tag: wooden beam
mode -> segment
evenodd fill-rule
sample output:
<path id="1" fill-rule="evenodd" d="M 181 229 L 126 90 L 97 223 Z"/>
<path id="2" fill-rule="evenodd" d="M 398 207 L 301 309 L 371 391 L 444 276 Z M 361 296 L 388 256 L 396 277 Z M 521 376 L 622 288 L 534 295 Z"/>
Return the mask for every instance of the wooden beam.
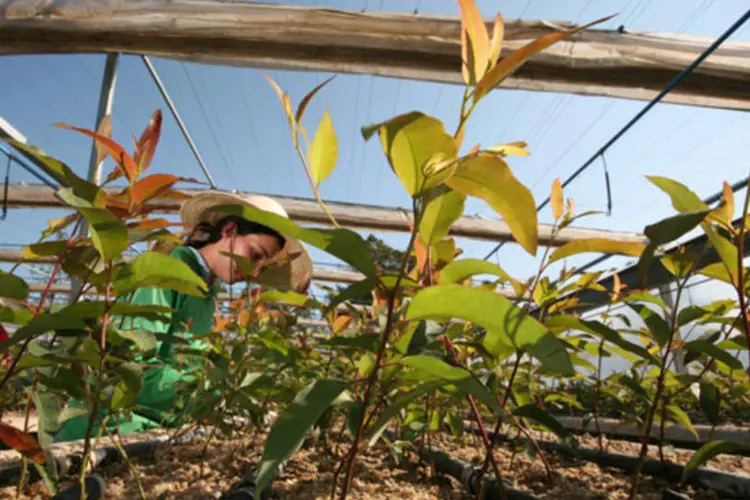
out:
<path id="1" fill-rule="evenodd" d="M 337 202 L 327 202 L 328 207 L 341 226 L 356 230 L 370 230 L 376 232 L 408 232 L 411 213 L 395 208 Z M 647 242 L 646 236 L 636 233 L 570 227 L 562 230 L 553 239 L 552 234 L 553 225 L 539 224 L 539 244 L 545 246 L 559 246 L 571 241 L 592 238 L 604 238 L 627 242 Z M 503 220 L 464 216 L 454 223 L 449 234 L 453 236 L 496 242 L 501 241 L 515 241 L 508 226 Z M 40 185 L 11 184 L 8 189 L 7 202 L 8 206 L 14 208 L 64 208 L 63 203 L 55 196 L 55 192 L 50 188 Z M 314 200 L 282 196 L 275 196 L 293 220 L 299 224 L 330 225 L 330 221 Z M 175 213 L 179 210 L 181 200 L 165 199 L 158 199 L 149 205 L 158 212 Z M 198 190 L 181 190 L 190 196 L 196 194 Z M 3 196 L 0 190 L 0 204 Z"/>
<path id="2" fill-rule="evenodd" d="M 362 74 L 455 84 L 461 84 L 460 57 L 460 23 L 457 17 L 346 11 L 332 9 L 211 0 L 134 0 L 124 1 L 59 0 L 0 0 L 0 54 L 17 54 L 114 52 L 135 53 L 202 63 L 293 70 Z M 600 30 L 587 30 L 542 52 L 502 84 L 502 88 L 558 92 L 643 100 L 649 100 L 713 41 L 686 35 Z M 750 110 L 750 43 L 728 42 L 700 66 L 693 75 L 663 99 L 667 102 L 708 107 Z M 573 26 L 569 23 L 546 21 L 506 21 L 503 55 L 541 35 Z"/>

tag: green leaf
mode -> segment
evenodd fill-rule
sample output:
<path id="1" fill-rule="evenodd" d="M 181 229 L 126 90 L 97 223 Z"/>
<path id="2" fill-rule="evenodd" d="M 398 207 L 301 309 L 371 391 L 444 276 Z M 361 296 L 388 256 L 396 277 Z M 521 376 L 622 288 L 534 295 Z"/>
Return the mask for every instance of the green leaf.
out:
<path id="1" fill-rule="evenodd" d="M 727 441 L 711 441 L 703 446 L 693 454 L 690 460 L 683 470 L 682 479 L 683 483 L 690 473 L 719 454 L 750 450 L 748 446 L 743 444 Z"/>
<path id="2" fill-rule="evenodd" d="M 422 384 L 401 395 L 385 408 L 376 424 L 373 427 L 373 432 L 368 444 L 369 447 L 373 446 L 381 436 L 389 421 L 400 413 L 400 411 L 418 398 L 432 392 L 447 384 L 444 380 L 438 379 L 422 383 Z"/>
<path id="3" fill-rule="evenodd" d="M 647 178 L 664 192 L 670 196 L 673 206 L 677 211 L 682 213 L 691 212 L 702 212 L 711 213 L 709 208 L 696 194 L 683 184 L 668 178 L 653 176 Z M 720 256 L 722 261 L 728 268 L 730 273 L 736 277 L 738 272 L 737 263 L 738 263 L 736 247 L 716 232 L 709 223 L 704 222 L 702 226 L 707 236 Z"/>
<path id="4" fill-rule="evenodd" d="M 447 423 L 452 434 L 456 439 L 460 439 L 463 434 L 463 421 L 460 415 L 456 411 L 450 410 L 446 412 L 445 419 L 446 423 Z"/>
<path id="5" fill-rule="evenodd" d="M 440 186 L 434 189 L 426 203 L 426 207 L 420 220 L 419 233 L 421 241 L 428 245 L 435 245 L 446 237 L 452 224 L 461 217 L 463 213 L 465 200 L 465 196 L 444 186 Z"/>
<path id="6" fill-rule="evenodd" d="M 326 230 L 322 229 L 304 229 L 285 217 L 244 205 L 235 204 L 218 206 L 211 209 L 217 212 L 240 216 L 247 220 L 267 226 L 283 235 L 295 238 L 322 250 L 340 259 L 369 277 L 378 275 L 370 253 L 370 247 L 359 234 L 349 230 L 341 229 Z"/>
<path id="7" fill-rule="evenodd" d="M 490 275 L 497 276 L 503 282 L 511 281 L 511 277 L 500 267 L 488 261 L 477 259 L 461 259 L 448 264 L 440 273 L 439 284 L 443 285 L 459 283 L 467 279 L 477 275 Z"/>
<path id="8" fill-rule="evenodd" d="M 377 286 L 378 282 L 377 277 L 370 277 L 353 284 L 341 291 L 332 298 L 326 308 L 324 309 L 323 314 L 327 314 L 341 304 L 349 300 L 360 297 L 371 291 Z"/>
<path id="9" fill-rule="evenodd" d="M 706 217 L 710 213 L 709 209 L 695 212 L 688 212 L 669 217 L 648 226 L 644 230 L 644 234 L 649 238 L 650 242 L 644 250 L 640 257 L 638 265 L 641 275 L 645 276 L 646 272 L 652 261 L 655 253 L 659 246 L 677 239 L 697 227 Z"/>
<path id="10" fill-rule="evenodd" d="M 306 432 L 310 429 L 320 416 L 338 397 L 348 387 L 348 383 L 343 381 L 327 379 L 322 379 L 314 382 L 298 393 L 290 405 L 281 413 L 271 429 L 266 442 L 255 486 L 258 491 L 263 491 L 276 474 L 280 464 L 295 452 L 302 443 Z"/>
<path id="11" fill-rule="evenodd" d="M 47 388 L 60 391 L 75 399 L 86 400 L 87 396 L 84 380 L 80 375 L 69 368 L 61 367 L 56 370 L 54 377 L 50 377 L 40 373 L 40 380 Z"/>
<path id="12" fill-rule="evenodd" d="M 684 347 L 687 351 L 705 354 L 709 357 L 726 364 L 730 369 L 740 370 L 743 368 L 742 363 L 728 352 L 705 340 L 697 340 L 686 343 Z"/>
<path id="13" fill-rule="evenodd" d="M 324 180 L 328 178 L 335 168 L 338 158 L 338 144 L 336 135 L 332 121 L 327 106 L 318 126 L 315 136 L 308 152 L 308 161 L 310 165 L 311 172 L 316 185 L 320 185 Z"/>
<path id="14" fill-rule="evenodd" d="M 33 392 L 34 405 L 38 415 L 37 428 L 38 436 L 38 440 L 42 447 L 46 449 L 54 443 L 54 439 L 59 429 L 60 403 L 55 395 L 49 392 L 37 390 Z"/>
<path id="15" fill-rule="evenodd" d="M 643 359 L 656 360 L 643 346 L 626 341 L 620 333 L 599 322 L 591 320 L 583 320 L 570 316 L 560 316 L 551 316 L 545 320 L 545 324 L 549 327 L 562 327 L 568 329 L 585 331 L 605 340 Z"/>
<path id="16" fill-rule="evenodd" d="M 113 281 L 116 292 L 120 295 L 130 292 L 142 287 L 170 289 L 192 296 L 204 296 L 207 286 L 204 280 L 199 276 L 184 262 L 172 256 L 156 252 L 144 252 L 131 262 L 122 266 Z"/>
<path id="17" fill-rule="evenodd" d="M 377 128 L 381 141 L 382 148 L 391 166 L 409 195 L 416 196 L 428 188 L 438 184 L 425 175 L 425 168 L 438 154 L 447 159 L 452 159 L 456 157 L 457 151 L 456 144 L 452 136 L 446 133 L 443 122 L 419 112 L 411 112 L 396 117 L 381 124 Z"/>
<path id="18" fill-rule="evenodd" d="M 92 208 L 78 208 L 77 211 L 82 214 L 89 224 L 89 229 L 94 246 L 105 261 L 111 261 L 119 258 L 129 245 L 127 228 L 125 224 L 113 215 L 109 210 Z"/>
<path id="19" fill-rule="evenodd" d="M 700 395 L 699 400 L 701 408 L 711 424 L 718 424 L 720 413 L 720 409 L 721 399 L 719 390 L 715 385 L 710 382 L 700 382 Z"/>
<path id="20" fill-rule="evenodd" d="M 671 330 L 665 319 L 656 312 L 642 304 L 637 304 L 629 303 L 629 306 L 637 313 L 641 316 L 652 335 L 659 345 L 663 347 L 668 343 L 671 336 Z"/>
<path id="21" fill-rule="evenodd" d="M 361 349 L 375 353 L 378 349 L 380 336 L 376 334 L 365 334 L 354 337 L 335 336 L 328 341 L 321 344 L 323 346 L 340 347 L 356 349 Z"/>
<path id="22" fill-rule="evenodd" d="M 357 365 L 358 373 L 360 378 L 365 378 L 369 376 L 375 366 L 375 360 L 371 353 L 365 352 L 361 357 Z"/>
<path id="23" fill-rule="evenodd" d="M 0 297 L 10 298 L 16 300 L 24 301 L 28 298 L 29 292 L 29 286 L 24 280 L 19 277 L 1 270 L 0 271 Z"/>
<path id="24" fill-rule="evenodd" d="M 69 316 L 63 313 L 42 314 L 24 326 L 17 329 L 7 341 L 0 343 L 0 350 L 5 349 L 34 336 L 40 334 L 50 331 L 75 330 L 84 330 L 88 328 L 84 322 L 77 318 Z"/>
<path id="25" fill-rule="evenodd" d="M 482 154 L 464 160 L 460 163 L 454 175 L 446 181 L 447 185 L 453 189 L 467 196 L 474 196 L 484 200 L 499 214 L 508 225 L 513 236 L 529 254 L 536 255 L 538 242 L 538 220 L 535 202 L 531 191 L 516 179 L 506 162 L 498 156 Z"/>
<path id="26" fill-rule="evenodd" d="M 670 196 L 673 206 L 677 211 L 682 213 L 687 212 L 704 211 L 708 209 L 707 205 L 701 201 L 699 197 L 685 185 L 677 181 L 665 177 L 655 176 L 646 176 L 646 178 L 663 191 Z"/>
<path id="27" fill-rule="evenodd" d="M 299 307 L 304 307 L 308 308 L 321 306 L 318 302 L 304 294 L 290 291 L 284 292 L 276 290 L 267 290 L 262 292 L 258 301 L 272 303 L 279 303 Z"/>
<path id="28" fill-rule="evenodd" d="M 517 408 L 512 412 L 515 416 L 532 419 L 545 427 L 563 439 L 567 438 L 570 434 L 563 426 L 562 424 L 546 411 L 532 404 L 528 404 Z"/>
<path id="29" fill-rule="evenodd" d="M 141 389 L 143 380 L 143 373 L 139 364 L 134 362 L 125 362 L 111 367 L 121 378 L 120 382 L 116 385 L 112 401 L 111 409 L 118 409 L 126 407 L 132 404 L 136 399 Z"/>
<path id="30" fill-rule="evenodd" d="M 698 434 L 691 421 L 689 416 L 681 409 L 674 405 L 668 405 L 666 408 L 668 415 L 676 422 L 695 436 L 696 440 L 700 439 Z"/>
<path id="31" fill-rule="evenodd" d="M 563 344 L 548 331 L 543 325 L 520 309 L 507 299 L 490 291 L 466 287 L 459 285 L 438 285 L 421 290 L 415 295 L 407 311 L 407 320 L 427 319 L 444 319 L 459 318 L 473 323 L 487 330 L 483 343 L 488 352 L 495 356 L 507 346 L 511 346 L 518 350 L 526 351 L 542 363 L 546 369 L 568 376 L 575 374 L 570 357 Z"/>
<path id="32" fill-rule="evenodd" d="M 471 395 L 486 406 L 494 413 L 498 413 L 503 410 L 495 395 L 493 394 L 466 370 L 461 368 L 452 366 L 436 358 L 419 355 L 406 357 L 401 360 L 402 363 L 428 375 L 431 377 L 425 380 L 429 381 L 439 379 L 449 382 L 457 387 L 462 393 Z"/>
<path id="33" fill-rule="evenodd" d="M 549 263 L 578 254 L 589 252 L 626 255 L 639 257 L 647 245 L 637 242 L 628 242 L 613 240 L 602 238 L 589 238 L 580 240 L 571 241 L 553 251 L 549 259 Z"/>
<path id="34" fill-rule="evenodd" d="M 117 333 L 119 336 L 132 342 L 138 346 L 139 350 L 146 354 L 154 354 L 157 348 L 157 338 L 153 332 L 145 330 L 118 330 Z"/>

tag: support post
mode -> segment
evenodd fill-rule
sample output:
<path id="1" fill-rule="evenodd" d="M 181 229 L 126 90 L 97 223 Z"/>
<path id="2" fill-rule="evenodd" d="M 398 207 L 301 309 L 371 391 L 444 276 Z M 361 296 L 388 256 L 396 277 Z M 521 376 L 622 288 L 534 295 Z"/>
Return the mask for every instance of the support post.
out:
<path id="1" fill-rule="evenodd" d="M 108 53 L 106 59 L 102 80 L 99 102 L 94 127 L 96 131 L 104 117 L 111 114 L 114 98 L 117 68 L 119 61 L 119 53 Z M 98 157 L 96 144 L 93 140 L 87 179 L 98 185 L 101 181 L 101 177 L 102 163 L 97 161 Z M 78 280 L 72 277 L 71 293 L 68 301 L 73 302 L 79 294 L 81 284 Z M 88 224 L 84 221 L 81 227 L 81 234 L 85 234 L 89 232 Z"/>

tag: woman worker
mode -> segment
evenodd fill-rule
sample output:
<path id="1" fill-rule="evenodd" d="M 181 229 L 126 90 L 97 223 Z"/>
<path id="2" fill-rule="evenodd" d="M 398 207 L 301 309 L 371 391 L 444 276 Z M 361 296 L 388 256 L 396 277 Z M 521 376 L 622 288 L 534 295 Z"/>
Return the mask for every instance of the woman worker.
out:
<path id="1" fill-rule="evenodd" d="M 194 335 L 211 332 L 216 308 L 217 280 L 230 284 L 250 279 L 255 283 L 276 288 L 306 293 L 312 277 L 312 263 L 308 253 L 297 240 L 282 235 L 269 228 L 236 216 L 212 212 L 213 208 L 222 205 L 242 204 L 289 218 L 282 206 L 274 200 L 263 196 L 242 196 L 214 191 L 206 191 L 191 198 L 182 205 L 180 216 L 189 233 L 186 243 L 173 251 L 172 256 L 184 262 L 208 284 L 209 291 L 205 297 L 190 296 L 170 289 L 141 288 L 134 293 L 131 304 L 164 306 L 172 309 L 169 322 L 154 321 L 143 318 L 127 319 L 123 329 L 143 330 L 170 335 L 178 335 L 187 341 Z M 106 424 L 111 430 L 118 429 L 121 434 L 139 432 L 174 423 L 178 393 L 177 386 L 181 379 L 190 373 L 190 367 L 179 366 L 170 342 L 157 342 L 157 356 L 147 362 L 155 365 L 145 371 L 142 388 L 135 401 L 136 406 L 129 420 L 110 418 Z M 56 441 L 67 441 L 84 438 L 88 425 L 88 415 L 81 415 L 66 421 L 56 436 Z M 225 253 L 236 255 L 249 259 L 260 272 L 252 277 L 243 276 L 236 262 Z M 200 341 L 191 342 L 192 347 L 201 347 Z M 70 405 L 81 406 L 81 401 L 74 402 Z M 99 432 L 96 426 L 91 433 L 95 435 Z"/>

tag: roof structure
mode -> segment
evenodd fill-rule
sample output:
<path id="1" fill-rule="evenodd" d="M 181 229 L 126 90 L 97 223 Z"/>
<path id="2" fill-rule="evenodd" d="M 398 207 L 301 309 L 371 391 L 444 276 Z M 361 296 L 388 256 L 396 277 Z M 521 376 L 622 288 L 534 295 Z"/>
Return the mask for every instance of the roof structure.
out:
<path id="1" fill-rule="evenodd" d="M 239 154 L 239 143 L 220 123 L 234 130 L 238 121 L 226 113 L 241 114 L 233 99 L 205 107 L 209 92 L 196 92 L 199 73 L 217 72 L 225 87 L 241 66 L 269 69 L 281 80 L 284 71 L 304 71 L 310 84 L 291 89 L 297 93 L 321 80 L 321 71 L 354 74 L 338 86 L 357 98 L 343 106 L 338 91 L 331 94 L 340 114 L 354 110 L 353 122 L 360 125 L 400 112 L 399 97 L 410 88 L 410 107 L 426 107 L 442 119 L 456 113 L 442 104 L 455 92 L 423 82 L 460 83 L 460 39 L 456 5 L 441 13 L 384 12 L 382 0 L 378 12 L 364 0 L 363 11 L 341 10 L 342 2 L 332 0 L 326 5 L 274 5 L 238 2 L 173 0 L 93 3 L 82 0 L 64 0 L 50 4 L 24 0 L 0 1 L 0 62 L 43 57 L 90 57 L 94 56 L 36 56 L 30 54 L 73 54 L 116 51 L 160 57 L 167 87 L 175 88 L 176 77 L 187 83 L 195 100 L 187 121 L 190 127 L 202 116 L 201 143 L 213 142 L 210 164 L 227 167 L 219 187 L 278 194 L 296 219 L 310 224 L 323 222 L 308 199 L 288 183 L 273 183 L 258 190 L 238 181 L 232 149 Z M 682 33 L 708 13 L 705 1 L 670 10 L 681 24 L 647 31 L 636 22 L 651 10 L 650 23 L 661 26 L 665 19 L 649 1 L 640 2 L 623 1 L 621 17 L 601 29 L 589 30 L 542 53 L 495 91 L 486 112 L 477 117 L 480 127 L 468 130 L 482 143 L 504 139 L 518 124 L 531 125 L 525 137 L 540 144 L 536 169 L 514 163 L 514 172 L 531 188 L 571 169 L 570 156 L 584 158 L 596 152 L 604 139 L 655 95 L 741 14 L 725 7 L 700 38 Z M 642 163 L 665 170 L 687 155 L 691 160 L 675 171 L 684 177 L 697 174 L 700 163 L 695 158 L 715 150 L 711 143 L 719 138 L 723 145 L 749 125 L 742 114 L 730 111 L 750 109 L 750 92 L 744 83 L 750 76 L 750 42 L 728 40 L 663 100 L 692 107 L 659 107 L 643 132 L 633 132 L 606 160 L 619 169 L 613 174 L 614 212 L 606 225 L 622 230 L 607 233 L 613 238 L 639 240 L 642 227 L 666 214 L 666 204 L 642 196 L 634 179 L 648 172 Z M 340 154 L 343 172 L 334 190 L 342 194 L 349 187 L 347 203 L 332 203 L 351 228 L 376 232 L 404 230 L 408 220 L 398 208 L 405 198 L 384 194 L 399 187 L 382 179 L 382 162 L 375 178 L 364 172 L 373 165 L 378 145 L 351 146 Z M 566 11 L 533 10 L 529 0 L 522 13 L 506 13 L 506 50 L 515 49 L 537 35 L 609 14 L 587 2 Z M 495 242 L 509 240 L 507 227 L 484 207 L 473 205 L 454 230 L 454 236 Z M 247 106 L 253 95 L 238 87 L 256 152 L 264 148 L 263 134 L 283 135 L 282 129 L 269 125 L 269 110 L 280 115 L 280 111 L 260 102 L 258 111 Z M 8 207 L 56 207 L 50 190 L 40 185 L 13 185 L 8 192 Z M 589 176 L 570 189 L 583 208 L 603 206 L 602 189 Z M 154 90 L 127 96 L 143 115 L 160 101 Z M 272 149 L 263 153 L 260 162 L 288 163 L 292 155 Z M 735 167 L 720 168 L 714 163 L 713 173 L 733 182 L 738 178 Z M 743 143 L 722 148 L 722 165 L 733 161 Z M 25 130 L 32 119 L 15 113 L 5 117 Z M 518 253 L 506 250 L 503 265 L 513 273 Z M 718 183 L 701 183 L 696 189 L 701 196 L 720 187 Z M 525 102 L 538 101 L 534 118 L 524 118 Z M 486 126 L 498 118 L 495 109 L 503 109 L 504 128 Z M 38 121 L 61 121 L 47 107 Z M 125 78 L 132 77 L 137 58 L 122 57 L 129 65 Z M 417 11 L 424 2 L 387 2 L 390 9 L 412 3 Z M 180 109 L 190 95 L 183 90 L 175 100 Z M 380 97 L 374 94 L 375 83 L 390 86 Z M 217 98 L 223 84 L 205 84 Z M 131 123 L 123 111 L 114 112 L 115 120 Z M 585 223 L 580 234 L 601 234 Z M 661 166 L 653 161 L 655 150 L 663 154 Z M 89 92 L 82 91 L 78 99 L 95 101 Z M 190 159 L 183 147 L 176 163 Z M 568 21 L 536 21 L 527 15 Z M 487 246 L 471 251 L 475 256 L 486 254 Z M 323 103 L 309 113 L 320 117 Z M 483 14 L 495 14 L 479 1 Z M 176 208 L 167 203 L 159 208 L 168 212 Z M 217 120 L 209 120 L 207 110 L 218 114 Z M 430 89 L 430 100 L 421 99 L 425 89 Z M 279 170 L 269 170 L 270 177 L 279 178 Z M 554 140 L 556 130 L 569 134 Z M 232 66 L 219 71 L 212 64 Z M 545 188 L 534 195 L 546 197 Z M 518 91 L 565 93 L 560 95 Z M 516 104 L 508 114 L 508 102 Z"/>

